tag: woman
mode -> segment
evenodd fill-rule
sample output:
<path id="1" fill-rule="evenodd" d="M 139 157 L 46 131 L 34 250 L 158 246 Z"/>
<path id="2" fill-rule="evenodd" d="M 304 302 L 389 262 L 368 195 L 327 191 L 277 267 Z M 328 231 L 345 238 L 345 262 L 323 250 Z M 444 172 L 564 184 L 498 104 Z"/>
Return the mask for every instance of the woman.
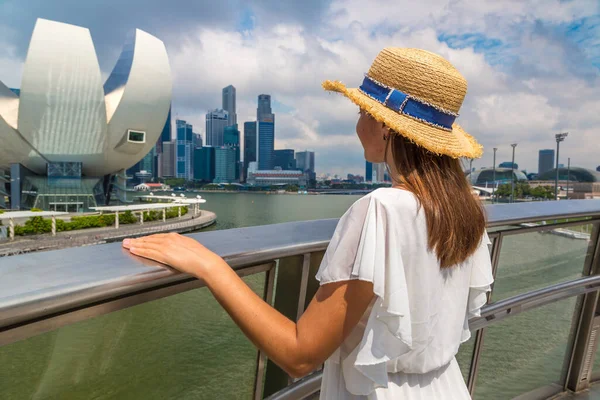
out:
<path id="1" fill-rule="evenodd" d="M 339 82 L 324 82 L 325 89 L 341 92 L 361 108 L 356 130 L 367 160 L 375 163 L 386 162 L 394 187 L 379 189 L 357 201 L 340 220 L 317 274 L 321 286 L 297 324 L 292 322 L 255 295 L 221 258 L 190 238 L 170 234 L 125 241 L 124 246 L 134 254 L 159 261 L 204 280 L 213 294 L 251 341 L 293 377 L 300 377 L 325 364 L 321 392 L 321 399 L 470 398 L 455 358 L 460 344 L 470 337 L 467 321 L 485 304 L 492 278 L 483 208 L 472 195 L 459 163 L 458 157 L 481 157 L 482 147 L 454 122 L 466 93 L 466 81 L 450 63 L 435 54 L 415 49 L 387 48 L 377 56 L 359 89 L 348 89 Z"/>

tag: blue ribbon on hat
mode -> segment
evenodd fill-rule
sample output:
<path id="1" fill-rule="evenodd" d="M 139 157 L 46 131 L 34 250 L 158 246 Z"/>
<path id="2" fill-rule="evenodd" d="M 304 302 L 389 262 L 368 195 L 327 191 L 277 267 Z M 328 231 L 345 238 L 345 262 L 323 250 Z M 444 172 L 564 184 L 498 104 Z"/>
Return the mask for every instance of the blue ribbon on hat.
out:
<path id="1" fill-rule="evenodd" d="M 433 126 L 450 131 L 452 130 L 452 126 L 457 116 L 457 114 L 442 110 L 415 98 L 399 90 L 388 87 L 374 80 L 368 76 L 365 76 L 364 80 L 359 89 L 366 95 L 390 109 L 400 114 L 406 115 Z"/>

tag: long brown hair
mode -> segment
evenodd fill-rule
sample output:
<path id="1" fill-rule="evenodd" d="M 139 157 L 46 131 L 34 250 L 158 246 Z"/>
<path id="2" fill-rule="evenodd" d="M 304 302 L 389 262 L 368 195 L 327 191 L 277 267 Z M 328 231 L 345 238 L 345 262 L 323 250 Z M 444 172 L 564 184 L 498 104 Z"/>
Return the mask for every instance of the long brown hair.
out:
<path id="1" fill-rule="evenodd" d="M 459 160 L 443 155 L 437 155 L 417 145 L 391 130 L 387 145 L 392 147 L 393 162 L 402 185 L 416 196 L 425 213 L 427 225 L 429 250 L 436 252 L 441 268 L 447 268 L 462 262 L 474 253 L 479 244 L 485 229 L 486 221 L 485 213 L 481 203 L 473 194 L 461 167 Z"/>

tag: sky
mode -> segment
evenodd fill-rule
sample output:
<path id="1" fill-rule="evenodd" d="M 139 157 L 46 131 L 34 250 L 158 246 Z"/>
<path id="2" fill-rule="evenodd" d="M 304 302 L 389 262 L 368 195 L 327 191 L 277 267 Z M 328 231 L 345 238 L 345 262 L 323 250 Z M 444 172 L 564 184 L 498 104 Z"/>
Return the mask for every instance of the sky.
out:
<path id="1" fill-rule="evenodd" d="M 473 168 L 492 166 L 493 147 L 497 147 L 497 163 L 511 160 L 511 143 L 517 143 L 515 159 L 521 169 L 537 172 L 538 149 L 556 148 L 554 134 L 567 131 L 569 135 L 560 148 L 561 164 L 570 156 L 572 165 L 595 169 L 600 164 L 600 3 L 596 0 L 567 1 L 561 0 L 429 0 L 425 1 L 349 0 L 258 1 L 152 0 L 0 0 L 0 80 L 10 87 L 18 87 L 30 37 L 37 17 L 89 27 L 104 77 L 108 76 L 118 57 L 127 34 L 134 29 L 141 29 L 163 40 L 169 56 L 173 79 L 173 115 L 192 123 L 196 132 L 204 133 L 205 112 L 221 107 L 221 89 L 230 84 L 236 86 L 238 123 L 255 120 L 257 96 L 262 93 L 271 94 L 276 118 L 275 149 L 315 150 L 317 172 L 343 175 L 350 173 L 364 174 L 363 151 L 354 131 L 359 109 L 341 95 L 323 92 L 321 82 L 326 79 L 339 79 L 351 87 L 358 86 L 378 52 L 385 47 L 417 47 L 436 53 L 448 59 L 468 80 L 468 90 L 458 121 L 465 130 L 477 138 L 485 149 L 483 157 L 473 161 Z"/>

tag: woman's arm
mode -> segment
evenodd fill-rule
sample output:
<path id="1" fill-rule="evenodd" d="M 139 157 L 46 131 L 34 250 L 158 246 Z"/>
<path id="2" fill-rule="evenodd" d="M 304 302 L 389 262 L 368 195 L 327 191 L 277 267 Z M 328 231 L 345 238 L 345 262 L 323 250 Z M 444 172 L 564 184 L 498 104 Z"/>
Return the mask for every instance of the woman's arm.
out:
<path id="1" fill-rule="evenodd" d="M 373 296 L 372 283 L 356 280 L 332 283 L 321 286 L 305 312 L 296 324 L 269 305 L 253 292 L 222 259 L 191 238 L 175 234 L 165 234 L 126 240 L 123 245 L 134 254 L 167 264 L 179 270 L 203 279 L 215 297 L 249 339 L 271 359 L 293 377 L 304 376 L 324 362 L 339 346 L 357 324 L 369 305 Z"/>

